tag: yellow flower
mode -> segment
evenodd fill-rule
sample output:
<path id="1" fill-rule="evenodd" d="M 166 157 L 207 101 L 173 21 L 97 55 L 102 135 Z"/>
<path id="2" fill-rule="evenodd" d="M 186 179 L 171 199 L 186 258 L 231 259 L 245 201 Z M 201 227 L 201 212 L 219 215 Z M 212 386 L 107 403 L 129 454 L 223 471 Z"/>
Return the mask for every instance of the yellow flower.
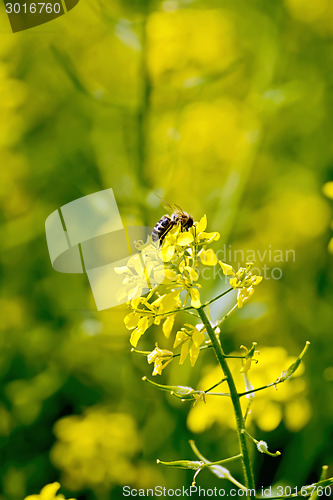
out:
<path id="1" fill-rule="evenodd" d="M 158 374 L 160 375 L 162 374 L 162 370 L 170 363 L 173 358 L 173 352 L 165 349 L 161 349 L 159 348 L 157 343 L 155 344 L 155 348 L 149 355 L 148 353 L 147 359 L 149 364 L 154 363 L 154 369 L 152 375 L 154 376 Z"/>
<path id="2" fill-rule="evenodd" d="M 60 485 L 58 482 L 54 482 L 43 487 L 43 488 L 39 494 L 31 495 L 30 495 L 24 499 L 27 500 L 64 500 L 64 496 L 63 495 L 59 495 L 55 496 L 60 487 Z M 74 499 L 67 499 L 70 500 L 76 500 Z"/>
<path id="3" fill-rule="evenodd" d="M 194 225 L 194 230 L 196 238 L 198 242 L 207 244 L 212 242 L 215 241 L 219 240 L 220 236 L 221 235 L 217 232 L 211 232 L 209 233 L 205 232 L 207 225 L 207 219 L 206 215 L 204 215 L 199 222 L 195 222 Z M 201 241 L 201 240 L 205 240 L 206 241 Z"/>
<path id="4" fill-rule="evenodd" d="M 240 348 L 244 349 L 246 352 L 245 356 L 245 360 L 240 371 L 240 373 L 246 373 L 250 370 L 252 362 L 253 361 L 258 362 L 257 360 L 253 358 L 254 354 L 258 354 L 259 352 L 254 350 L 257 344 L 256 342 L 253 342 L 252 346 L 250 350 L 245 346 L 241 345 Z"/>
<path id="5" fill-rule="evenodd" d="M 125 274 L 123 282 L 124 288 L 120 289 L 117 295 L 117 298 L 120 302 L 124 299 L 131 300 L 142 295 L 151 288 L 150 277 L 156 265 L 155 261 L 143 260 L 142 254 L 136 254 L 129 258 L 126 266 L 118 267 L 113 268 L 116 274 Z"/>
<path id="6" fill-rule="evenodd" d="M 190 290 L 191 302 L 192 307 L 196 308 L 197 309 L 201 307 L 201 303 L 199 290 L 195 288 L 191 288 Z"/>
<path id="7" fill-rule="evenodd" d="M 173 347 L 175 348 L 182 344 L 180 359 L 179 364 L 183 364 L 189 353 L 190 355 L 190 361 L 192 368 L 196 362 L 200 352 L 200 345 L 204 342 L 205 338 L 205 334 L 197 329 L 196 327 L 190 324 L 185 324 L 181 330 L 177 332 L 175 340 Z"/>
<path id="8" fill-rule="evenodd" d="M 181 226 L 182 225 L 178 224 L 168 232 L 163 242 L 160 252 L 161 259 L 166 263 L 172 260 L 174 256 L 184 251 L 186 247 L 192 244 L 194 240 L 194 234 L 190 231 L 181 231 Z"/>
<path id="9" fill-rule="evenodd" d="M 129 302 L 132 310 L 124 319 L 126 328 L 132 331 L 130 339 L 131 344 L 136 347 L 141 337 L 152 324 L 159 325 L 163 320 L 163 333 L 168 339 L 173 328 L 175 311 L 185 306 L 189 297 L 193 308 L 201 308 L 199 276 L 197 268 L 200 261 L 205 265 L 214 266 L 217 262 L 217 258 L 213 250 L 206 248 L 208 243 L 218 239 L 220 236 L 218 232 L 206 233 L 207 217 L 204 215 L 199 222 L 195 222 L 189 231 L 183 231 L 179 223 L 167 233 L 161 247 L 150 242 L 140 245 L 141 253 L 129 258 L 126 266 L 115 268 L 115 272 L 124 276 L 123 283 L 124 287 L 120 292 L 122 298 L 126 298 Z M 183 304 L 180 298 L 180 294 L 184 289 L 187 293 Z M 165 294 L 160 295 L 159 285 L 164 285 Z M 149 293 L 146 298 L 140 297 L 145 293 Z"/>
<path id="10" fill-rule="evenodd" d="M 92 406 L 80 415 L 72 415 L 64 417 L 56 422 L 54 429 L 57 440 L 51 450 L 50 457 L 56 468 L 60 469 L 68 488 L 78 490 L 84 488 L 90 488 L 94 490 L 110 488 L 114 485 L 131 484 L 136 482 L 139 476 L 137 466 L 134 461 L 141 448 L 140 440 L 135 421 L 129 414 L 116 412 L 107 407 L 99 406 Z M 47 500 L 55 499 L 51 495 Z M 46 500 L 42 497 L 37 500 Z"/>
<path id="11" fill-rule="evenodd" d="M 247 288 L 243 288 L 238 291 L 237 300 L 237 304 L 238 308 L 242 308 L 244 303 L 249 300 L 249 299 L 254 292 L 254 288 L 251 286 Z"/>
<path id="12" fill-rule="evenodd" d="M 248 263 L 245 268 L 240 267 L 236 274 L 231 266 L 223 262 L 219 261 L 219 263 L 223 271 L 226 276 L 233 275 L 229 282 L 234 289 L 238 289 L 237 302 L 238 307 L 242 308 L 244 303 L 249 300 L 249 299 L 254 292 L 254 286 L 259 284 L 263 278 L 260 276 L 252 275 L 250 270 L 253 265 L 252 263 Z"/>
<path id="13" fill-rule="evenodd" d="M 167 339 L 169 338 L 174 322 L 174 316 L 171 311 L 180 307 L 181 305 L 181 301 L 179 297 L 181 290 L 176 290 L 174 291 L 160 296 L 151 303 L 144 297 L 133 299 L 130 303 L 133 310 L 125 316 L 124 321 L 126 328 L 130 330 L 133 330 L 130 338 L 130 342 L 134 348 L 136 347 L 141 337 L 145 332 L 153 323 L 159 325 L 162 320 L 164 320 L 163 328 L 163 332 Z"/>

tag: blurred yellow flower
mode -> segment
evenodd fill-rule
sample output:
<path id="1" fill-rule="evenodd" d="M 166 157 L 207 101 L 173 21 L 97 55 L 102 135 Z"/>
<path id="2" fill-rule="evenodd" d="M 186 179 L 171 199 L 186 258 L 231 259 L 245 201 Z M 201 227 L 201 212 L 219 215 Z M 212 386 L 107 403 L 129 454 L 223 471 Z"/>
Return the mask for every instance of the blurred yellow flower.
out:
<path id="1" fill-rule="evenodd" d="M 331 199 L 333 199 L 333 181 L 328 181 L 330 182 L 325 183 L 323 187 L 323 191 L 324 195 Z M 331 238 L 328 244 L 328 251 L 333 254 L 333 238 Z M 333 230 L 333 223 L 331 223 L 331 226 Z"/>
<path id="2" fill-rule="evenodd" d="M 333 199 L 333 181 L 328 181 L 330 182 L 325 183 L 323 187 L 323 191 L 324 195 L 331 199 Z"/>
<path id="3" fill-rule="evenodd" d="M 306 0 L 285 0 L 285 4 L 289 12 L 295 19 L 313 26 L 317 31 L 326 33 L 324 32 L 332 33 L 332 25 L 331 21 L 333 13 L 333 6 L 331 0 L 317 0 L 313 2 Z"/>
<path id="4" fill-rule="evenodd" d="M 154 369 L 152 375 L 154 376 L 158 374 L 160 375 L 162 374 L 162 370 L 170 363 L 173 358 L 173 352 L 165 349 L 161 349 L 159 348 L 157 343 L 154 345 L 156 346 L 154 350 L 149 354 L 148 353 L 147 359 L 149 364 L 154 363 Z"/>
<path id="5" fill-rule="evenodd" d="M 148 60 L 152 78 L 157 81 L 168 75 L 168 79 L 174 73 L 184 80 L 198 75 L 198 69 L 201 77 L 202 71 L 209 72 L 211 67 L 224 69 L 237 55 L 233 25 L 228 16 L 227 12 L 220 9 L 216 10 L 208 10 L 185 8 L 168 12 L 156 11 L 149 16 L 147 28 L 148 28 L 149 46 Z"/>
<path id="6" fill-rule="evenodd" d="M 217 257 L 213 249 L 206 249 L 208 250 L 202 249 L 198 254 L 201 260 L 202 264 L 210 266 L 215 266 L 217 263 Z"/>
<path id="7" fill-rule="evenodd" d="M 305 385 L 305 379 L 300 377 L 304 369 L 302 364 L 289 382 L 254 393 L 255 398 L 247 419 L 247 424 L 255 423 L 261 430 L 266 432 L 273 431 L 282 421 L 290 431 L 296 432 L 303 428 L 310 419 L 312 410 L 308 400 L 304 397 Z M 249 390 L 245 384 L 245 376 L 250 378 L 251 383 L 254 388 L 260 387 L 274 381 L 280 376 L 282 371 L 289 367 L 291 363 L 295 361 L 294 357 L 288 355 L 287 351 L 282 347 L 265 347 L 260 349 L 260 362 L 252 367 L 249 373 L 240 373 L 238 360 L 228 359 L 234 378 L 239 393 Z M 216 423 L 225 428 L 235 429 L 235 421 L 231 418 L 232 408 L 230 398 L 222 396 L 210 396 L 206 394 L 206 406 L 198 405 L 191 409 L 187 421 L 189 429 L 194 432 L 203 432 Z M 205 374 L 198 385 L 198 390 L 205 390 L 215 384 L 222 376 L 220 367 L 208 366 Z M 243 414 L 245 414 L 249 399 L 244 396 L 240 398 Z"/>
<path id="8" fill-rule="evenodd" d="M 44 487 L 43 488 L 39 494 L 31 495 L 30 495 L 23 500 L 64 500 L 65 497 L 62 495 L 56 495 L 56 494 L 60 487 L 60 485 L 57 481 L 53 483 L 49 484 Z M 72 498 L 67 500 L 76 500 Z"/>
<path id="9" fill-rule="evenodd" d="M 72 415 L 63 418 L 56 423 L 54 430 L 57 440 L 50 453 L 52 462 L 63 472 L 63 484 L 72 490 L 87 487 L 102 487 L 106 489 L 115 484 L 128 484 L 136 480 L 137 472 L 132 460 L 141 447 L 134 419 L 130 415 L 123 413 L 115 413 L 104 407 L 92 407 L 80 415 Z"/>

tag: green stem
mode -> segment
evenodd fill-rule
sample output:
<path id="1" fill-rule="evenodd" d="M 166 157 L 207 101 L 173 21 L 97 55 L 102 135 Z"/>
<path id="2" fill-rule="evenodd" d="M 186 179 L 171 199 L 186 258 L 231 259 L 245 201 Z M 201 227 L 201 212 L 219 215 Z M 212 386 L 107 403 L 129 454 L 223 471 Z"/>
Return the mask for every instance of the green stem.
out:
<path id="1" fill-rule="evenodd" d="M 245 434 L 245 424 L 241 408 L 240 401 L 236 386 L 233 377 L 221 346 L 202 306 L 202 307 L 198 309 L 198 313 L 204 325 L 212 343 L 216 356 L 227 379 L 227 383 L 230 391 L 230 395 L 234 409 L 240 450 L 242 455 L 242 461 L 246 487 L 251 490 L 255 488 L 253 473 Z"/>
<path id="2" fill-rule="evenodd" d="M 224 459 L 214 462 L 210 462 L 209 465 L 224 465 L 231 462 L 235 461 L 242 458 L 242 454 L 238 454 L 238 455 Z"/>
<path id="3" fill-rule="evenodd" d="M 226 377 L 223 377 L 220 381 L 216 383 L 208 389 L 203 392 L 207 393 L 211 391 L 215 388 L 221 384 L 225 381 L 226 381 Z"/>
<path id="4" fill-rule="evenodd" d="M 202 307 L 205 307 L 209 305 L 222 297 L 228 293 L 234 290 L 233 286 L 232 288 L 231 286 L 230 288 L 220 294 L 214 298 L 204 304 Z"/>

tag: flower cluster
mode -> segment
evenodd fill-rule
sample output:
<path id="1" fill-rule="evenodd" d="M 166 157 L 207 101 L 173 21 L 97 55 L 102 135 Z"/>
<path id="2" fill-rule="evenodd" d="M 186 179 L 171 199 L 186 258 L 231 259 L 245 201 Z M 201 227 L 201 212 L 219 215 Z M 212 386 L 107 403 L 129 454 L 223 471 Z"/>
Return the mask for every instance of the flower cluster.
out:
<path id="1" fill-rule="evenodd" d="M 143 334 L 153 325 L 162 325 L 162 330 L 166 339 L 170 338 L 174 325 L 176 312 L 193 308 L 196 317 L 196 310 L 202 307 L 200 293 L 201 285 L 199 281 L 201 266 L 214 266 L 219 264 L 222 268 L 225 275 L 231 275 L 230 283 L 231 287 L 238 290 L 237 304 L 240 308 L 254 292 L 254 286 L 258 284 L 262 278 L 252 275 L 250 269 L 253 264 L 249 264 L 244 268 L 240 268 L 236 273 L 230 265 L 220 262 L 210 245 L 221 237 L 218 232 L 206 232 L 207 224 L 207 219 L 205 215 L 187 231 L 183 230 L 180 224 L 174 226 L 166 234 L 162 244 L 154 242 L 149 237 L 147 242 L 137 246 L 139 253 L 129 258 L 126 266 L 115 268 L 115 272 L 123 276 L 123 287 L 119 292 L 119 299 L 126 298 L 131 311 L 127 314 L 124 320 L 126 328 L 131 330 L 130 342 L 135 349 Z M 176 334 L 173 344 L 174 349 L 181 345 L 180 354 L 173 354 L 171 350 L 160 348 L 157 344 L 153 351 L 149 352 L 147 358 L 149 364 L 154 364 L 153 375 L 161 374 L 163 369 L 168 365 L 175 356 L 180 356 L 179 364 L 183 364 L 188 355 L 192 366 L 196 363 L 205 338 L 205 331 L 187 322 Z"/>
<path id="2" fill-rule="evenodd" d="M 169 338 L 174 322 L 174 310 L 178 309 L 182 306 L 182 302 L 180 298 L 180 290 L 175 290 L 163 295 L 158 295 L 156 299 L 150 302 L 151 294 L 147 297 L 141 297 L 131 300 L 130 305 L 132 310 L 124 319 L 125 325 L 127 329 L 132 330 L 130 341 L 133 347 L 137 346 L 139 340 L 148 328 L 153 324 L 159 325 L 163 320 L 163 332 L 167 339 Z"/>
<path id="3" fill-rule="evenodd" d="M 250 270 L 254 263 L 247 263 L 245 268 L 241 267 L 236 273 L 231 266 L 223 262 L 219 261 L 219 263 L 222 269 L 224 274 L 227 276 L 231 275 L 232 277 L 229 282 L 234 289 L 238 289 L 237 302 L 238 307 L 241 308 L 246 301 L 248 301 L 251 296 L 254 292 L 254 286 L 258 285 L 262 280 L 263 278 L 260 276 L 253 275 Z"/>
<path id="4" fill-rule="evenodd" d="M 199 355 L 200 349 L 200 345 L 204 342 L 205 338 L 205 334 L 196 327 L 190 324 L 185 324 L 181 330 L 177 332 L 173 348 L 175 348 L 182 344 L 179 364 L 183 364 L 189 353 L 190 355 L 190 362 L 192 367 L 194 366 Z"/>
<path id="5" fill-rule="evenodd" d="M 62 472 L 63 484 L 71 490 L 78 490 L 84 488 L 108 488 L 113 485 L 135 483 L 138 479 L 138 470 L 134 460 L 141 447 L 139 434 L 133 417 L 125 413 L 115 412 L 108 407 L 100 406 L 92 406 L 81 414 L 65 416 L 56 422 L 54 432 L 57 439 L 50 453 L 51 462 Z M 54 500 L 53 496 L 38 499 L 33 497 L 31 500 Z M 63 497 L 54 497 L 58 500 Z"/>
<path id="6" fill-rule="evenodd" d="M 174 355 L 173 352 L 165 349 L 161 349 L 159 348 L 157 343 L 156 342 L 155 347 L 155 348 L 152 352 L 148 354 L 147 358 L 149 364 L 154 363 L 154 365 L 153 376 L 157 374 L 162 374 L 162 370 L 168 365 L 173 358 Z"/>

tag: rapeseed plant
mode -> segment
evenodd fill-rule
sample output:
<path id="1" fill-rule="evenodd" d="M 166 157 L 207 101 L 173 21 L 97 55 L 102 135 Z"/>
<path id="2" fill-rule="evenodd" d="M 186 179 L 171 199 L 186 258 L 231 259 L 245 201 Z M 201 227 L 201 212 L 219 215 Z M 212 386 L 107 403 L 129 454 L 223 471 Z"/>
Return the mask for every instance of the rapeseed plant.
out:
<path id="1" fill-rule="evenodd" d="M 251 272 L 252 263 L 247 263 L 235 271 L 230 264 L 220 261 L 211 245 L 220 239 L 219 232 L 206 232 L 208 218 L 204 215 L 199 222 L 195 222 L 188 231 L 183 231 L 180 224 L 173 227 L 165 236 L 162 243 L 149 241 L 138 244 L 139 254 L 130 258 L 127 265 L 115 270 L 124 276 L 121 295 L 127 297 L 130 310 L 124 320 L 126 328 L 132 331 L 130 338 L 133 352 L 147 356 L 148 364 L 154 364 L 153 376 L 159 375 L 178 357 L 181 365 L 188 357 L 193 368 L 201 352 L 209 347 L 214 350 L 219 366 L 209 370 L 208 380 L 204 380 L 199 389 L 185 386 L 173 386 L 160 384 L 144 376 L 143 380 L 183 401 L 191 401 L 195 404 L 189 415 L 189 427 L 196 431 L 205 429 L 205 413 L 209 414 L 208 420 L 212 423 L 214 419 L 228 421 L 227 413 L 220 404 L 221 399 L 230 401 L 234 414 L 234 427 L 238 435 L 239 455 L 212 462 L 201 455 L 193 440 L 190 443 L 193 451 L 199 460 L 177 460 L 169 462 L 156 461 L 166 466 L 195 470 L 193 484 L 201 470 L 208 467 L 212 473 L 235 484 L 249 496 L 254 494 L 255 484 L 249 445 L 254 444 L 258 452 L 278 458 L 280 451 L 271 452 L 266 441 L 252 437 L 246 427 L 254 399 L 259 391 L 274 388 L 294 376 L 309 346 L 309 341 L 293 363 L 283 348 L 275 348 L 274 366 L 287 360 L 289 364 L 284 371 L 280 371 L 268 384 L 263 372 L 259 378 L 257 372 L 254 377 L 257 387 L 250 380 L 253 362 L 258 363 L 255 341 L 250 348 L 241 346 L 244 352 L 226 354 L 223 347 L 223 340 L 220 327 L 232 311 L 243 307 L 250 299 L 263 278 Z M 173 350 L 181 349 L 178 353 L 155 344 L 153 351 L 138 351 L 137 346 L 142 336 L 153 325 L 161 325 L 165 338 L 170 339 L 175 327 L 175 316 L 184 312 L 193 316 L 195 324 L 186 322 L 174 333 Z M 203 266 L 219 266 L 229 287 L 206 302 L 202 301 L 200 271 Z M 227 314 L 213 324 L 210 318 L 209 305 L 235 290 L 237 291 L 236 302 Z M 223 465 L 235 460 L 241 460 L 244 478 L 244 484 L 237 481 Z M 333 484 L 333 478 L 325 481 L 324 471 L 316 487 Z M 263 419 L 261 428 L 271 430 L 282 420 L 280 414 L 272 428 Z M 278 397 L 271 403 L 279 410 L 286 396 Z M 213 392 L 222 382 L 228 386 L 228 392 Z M 271 359 L 268 354 L 266 366 L 265 374 L 270 373 Z M 202 405 L 208 397 L 215 400 L 214 405 Z M 307 486 L 303 488 L 304 496 L 310 496 L 312 492 Z M 232 365 L 235 361 L 242 363 L 237 369 Z M 259 418 L 259 414 L 254 412 L 254 418 Z M 264 407 L 260 413 L 266 412 Z"/>

